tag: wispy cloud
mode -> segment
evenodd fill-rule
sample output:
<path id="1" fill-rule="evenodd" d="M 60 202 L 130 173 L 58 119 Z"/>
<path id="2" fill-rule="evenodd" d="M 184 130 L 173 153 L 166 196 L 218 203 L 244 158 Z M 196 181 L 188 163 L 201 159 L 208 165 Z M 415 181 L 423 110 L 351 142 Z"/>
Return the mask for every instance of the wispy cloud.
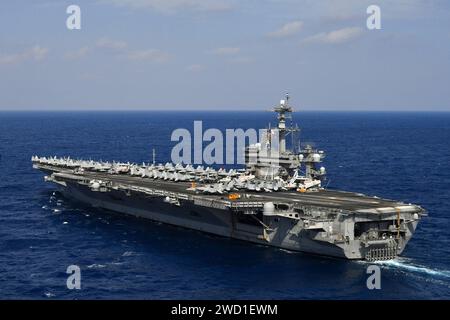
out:
<path id="1" fill-rule="evenodd" d="M 47 55 L 49 51 L 48 48 L 46 48 L 36 45 L 32 47 L 21 52 L 15 53 L 0 53 L 0 65 L 10 65 L 32 60 L 33 61 L 40 61 L 44 59 Z"/>
<path id="2" fill-rule="evenodd" d="M 64 58 L 68 60 L 75 60 L 83 58 L 90 52 L 90 48 L 86 46 L 74 51 L 70 51 L 65 53 Z"/>
<path id="3" fill-rule="evenodd" d="M 65 59 L 72 60 L 83 58 L 90 53 L 94 53 L 100 51 L 117 58 L 124 58 L 131 61 L 148 61 L 156 63 L 164 63 L 171 59 L 172 55 L 161 50 L 152 48 L 150 49 L 142 49 L 138 50 L 130 47 L 127 42 L 120 40 L 115 40 L 107 37 L 103 37 L 96 41 L 94 45 L 83 47 L 75 51 L 67 52 L 64 56 Z"/>
<path id="4" fill-rule="evenodd" d="M 238 47 L 220 47 L 222 48 L 217 48 L 211 51 L 212 54 L 219 55 L 234 55 L 239 53 L 240 52 L 240 48 Z"/>
<path id="5" fill-rule="evenodd" d="M 204 70 L 204 66 L 199 64 L 193 64 L 186 67 L 187 72 L 188 71 L 191 72 L 198 72 Z"/>
<path id="6" fill-rule="evenodd" d="M 267 37 L 276 38 L 283 38 L 292 36 L 298 33 L 302 30 L 303 26 L 303 22 L 301 21 L 294 21 L 285 24 L 279 29 L 275 31 L 268 33 Z"/>
<path id="7" fill-rule="evenodd" d="M 217 11 L 224 11 L 232 9 L 233 7 L 230 1 L 220 0 L 99 0 L 103 3 L 108 3 L 119 6 L 125 6 L 133 8 L 147 8 L 166 13 L 173 13 L 181 10 L 204 11 L 210 12 Z"/>
<path id="8" fill-rule="evenodd" d="M 148 61 L 156 63 L 163 63 L 168 61 L 171 57 L 171 55 L 167 53 L 160 50 L 154 49 L 149 49 L 145 50 L 141 50 L 133 51 L 128 52 L 127 57 L 129 60 L 136 61 Z"/>
<path id="9" fill-rule="evenodd" d="M 303 40 L 303 43 L 313 43 L 334 44 L 339 44 L 351 41 L 361 36 L 363 32 L 363 29 L 358 27 L 349 27 L 329 32 L 324 32 L 316 34 L 307 38 Z"/>
<path id="10" fill-rule="evenodd" d="M 115 40 L 105 37 L 100 39 L 99 39 L 96 44 L 98 48 L 110 50 L 119 51 L 127 49 L 128 45 L 125 41 Z"/>

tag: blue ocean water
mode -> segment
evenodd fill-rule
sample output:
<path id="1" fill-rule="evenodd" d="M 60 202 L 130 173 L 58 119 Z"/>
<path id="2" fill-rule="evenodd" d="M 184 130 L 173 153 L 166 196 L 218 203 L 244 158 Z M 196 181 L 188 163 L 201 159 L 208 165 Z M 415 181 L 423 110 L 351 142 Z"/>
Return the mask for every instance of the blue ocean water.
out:
<path id="1" fill-rule="evenodd" d="M 171 131 L 176 128 L 192 129 L 194 120 L 203 120 L 204 128 L 261 128 L 274 119 L 272 113 L 224 112 L 28 112 L 16 113 L 0 113 L 0 299 L 118 299 L 122 298 L 153 299 L 435 299 L 450 299 L 450 246 L 448 209 L 450 205 L 450 113 L 324 113 L 300 112 L 294 118 L 303 129 L 301 140 L 311 142 L 328 153 L 325 163 L 329 176 L 329 187 L 349 190 L 420 204 L 429 211 L 429 217 L 423 219 L 402 257 L 390 262 L 378 263 L 381 268 L 381 290 L 368 290 L 366 284 L 368 263 L 319 257 L 286 251 L 213 236 L 82 206 L 60 197 L 54 186 L 43 181 L 43 174 L 31 168 L 30 157 L 35 154 L 136 162 L 151 161 L 152 148 L 156 148 L 158 161 L 169 161 L 171 148 L 175 143 L 170 141 Z M 81 267 L 82 290 L 66 289 L 66 267 L 74 264 Z"/>

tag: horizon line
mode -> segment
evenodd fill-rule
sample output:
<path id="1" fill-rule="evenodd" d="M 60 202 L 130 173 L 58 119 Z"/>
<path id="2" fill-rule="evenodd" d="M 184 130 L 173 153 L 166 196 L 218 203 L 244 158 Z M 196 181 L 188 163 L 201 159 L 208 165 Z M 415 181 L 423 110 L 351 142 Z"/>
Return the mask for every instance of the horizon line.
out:
<path id="1" fill-rule="evenodd" d="M 268 109 L 259 109 L 251 108 L 247 109 L 243 108 L 235 109 L 227 109 L 223 108 L 213 109 L 200 108 L 184 109 L 179 108 L 165 109 L 152 109 L 136 108 L 126 109 L 118 108 L 106 109 L 102 108 L 84 109 L 47 109 L 0 109 L 0 112 L 6 112 L 10 113 L 17 112 L 62 112 L 60 113 L 69 112 L 181 112 L 240 112 L 238 113 L 247 112 L 268 112 L 273 111 Z M 418 112 L 425 113 L 429 112 L 438 113 L 446 113 L 450 112 L 450 107 L 448 110 L 442 109 L 429 109 L 427 110 L 417 109 L 365 109 L 306 109 L 294 110 L 295 113 L 300 112 L 358 112 L 364 113 L 365 112 L 374 112 L 397 113 L 407 113 Z"/>

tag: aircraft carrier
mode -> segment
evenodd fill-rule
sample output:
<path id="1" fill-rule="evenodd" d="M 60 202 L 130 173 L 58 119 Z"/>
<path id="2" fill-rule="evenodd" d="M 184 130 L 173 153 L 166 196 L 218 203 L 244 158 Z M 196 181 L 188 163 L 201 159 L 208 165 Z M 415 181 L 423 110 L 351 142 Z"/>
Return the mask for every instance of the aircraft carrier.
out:
<path id="1" fill-rule="evenodd" d="M 45 173 L 45 181 L 55 183 L 65 197 L 77 200 L 92 206 L 213 234 L 290 250 L 340 258 L 372 261 L 392 259 L 401 254 L 414 232 L 420 220 L 427 212 L 419 206 L 357 193 L 326 189 L 323 185 L 326 169 L 320 165 L 326 153 L 309 146 L 288 149 L 286 145 L 288 135 L 294 137 L 299 128 L 286 125 L 293 111 L 287 95 L 273 110 L 278 116 L 278 127 L 269 130 L 265 142 L 252 144 L 245 148 L 245 168 L 225 170 L 179 163 L 151 164 L 137 164 L 36 156 L 32 157 L 33 167 Z"/>

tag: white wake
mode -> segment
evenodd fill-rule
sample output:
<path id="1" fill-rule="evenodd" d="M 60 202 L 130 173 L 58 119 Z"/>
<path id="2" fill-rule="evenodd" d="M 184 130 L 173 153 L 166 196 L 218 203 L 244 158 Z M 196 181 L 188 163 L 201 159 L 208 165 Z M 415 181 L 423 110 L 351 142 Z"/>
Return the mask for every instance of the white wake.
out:
<path id="1" fill-rule="evenodd" d="M 385 261 L 378 261 L 373 263 L 391 268 L 402 269 L 406 271 L 411 272 L 430 275 L 435 277 L 446 278 L 450 278 L 450 270 L 442 270 L 434 269 L 419 265 L 414 264 L 407 260 L 401 258 L 397 258 L 397 259 Z"/>

